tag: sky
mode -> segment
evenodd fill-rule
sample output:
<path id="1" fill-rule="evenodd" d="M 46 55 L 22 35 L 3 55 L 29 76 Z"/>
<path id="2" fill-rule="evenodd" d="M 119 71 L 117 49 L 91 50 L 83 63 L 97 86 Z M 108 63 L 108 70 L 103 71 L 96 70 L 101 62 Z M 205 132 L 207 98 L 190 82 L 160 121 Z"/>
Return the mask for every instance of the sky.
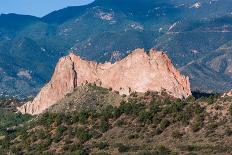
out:
<path id="1" fill-rule="evenodd" d="M 41 17 L 53 11 L 61 9 L 68 6 L 75 6 L 84 5 L 90 3 L 95 0 L 0 0 L 0 14 L 3 13 L 14 13 L 27 15 L 31 15 L 39 17 Z"/>

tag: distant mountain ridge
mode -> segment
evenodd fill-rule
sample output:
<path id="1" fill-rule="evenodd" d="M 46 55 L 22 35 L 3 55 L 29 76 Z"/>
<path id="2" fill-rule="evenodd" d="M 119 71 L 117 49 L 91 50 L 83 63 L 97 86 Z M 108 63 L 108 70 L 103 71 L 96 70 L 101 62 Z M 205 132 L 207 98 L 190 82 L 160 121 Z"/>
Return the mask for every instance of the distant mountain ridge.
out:
<path id="1" fill-rule="evenodd" d="M 216 1 L 208 0 L 159 0 L 155 1 L 149 0 L 138 0 L 134 1 L 130 0 L 98 0 L 90 4 L 84 6 L 70 7 L 53 12 L 41 18 L 12 14 L 0 16 L 0 93 L 3 92 L 7 94 L 25 96 L 36 94 L 41 87 L 49 80 L 59 58 L 67 54 L 70 50 L 75 52 L 82 57 L 88 60 L 94 60 L 99 62 L 114 61 L 121 59 L 127 55 L 135 48 L 142 48 L 149 49 L 153 47 L 167 51 L 168 56 L 172 59 L 176 67 L 181 69 L 183 73 L 189 76 L 192 84 L 192 89 L 210 92 L 215 91 L 221 92 L 232 88 L 232 76 L 230 72 L 231 61 L 230 63 L 232 33 L 232 7 L 231 9 L 232 1 L 228 0 L 220 0 Z"/>

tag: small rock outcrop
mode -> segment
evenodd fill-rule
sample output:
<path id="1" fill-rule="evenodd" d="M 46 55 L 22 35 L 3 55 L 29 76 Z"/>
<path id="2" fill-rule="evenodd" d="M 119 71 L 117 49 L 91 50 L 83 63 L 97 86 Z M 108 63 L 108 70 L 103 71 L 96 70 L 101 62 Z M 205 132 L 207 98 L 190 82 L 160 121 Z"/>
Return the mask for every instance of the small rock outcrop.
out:
<path id="1" fill-rule="evenodd" d="M 232 90 L 231 90 L 229 91 L 228 91 L 223 94 L 222 93 L 222 97 L 232 97 Z"/>
<path id="2" fill-rule="evenodd" d="M 69 93 L 72 93 L 76 87 L 88 82 L 89 83 L 95 83 L 100 86 L 107 88 L 111 88 L 114 90 L 127 95 L 134 91 L 138 92 L 155 91 L 160 92 L 164 90 L 169 94 L 177 98 L 185 98 L 191 95 L 190 85 L 188 77 L 181 75 L 179 71 L 174 67 L 171 61 L 164 52 L 158 52 L 153 49 L 147 54 L 143 49 L 137 49 L 125 58 L 112 64 L 110 63 L 99 64 L 95 62 L 83 60 L 78 56 L 72 53 L 60 59 L 55 69 L 55 71 L 50 82 L 43 88 L 33 101 L 27 103 L 18 109 L 20 112 L 35 115 L 41 113 L 49 107 L 55 104 Z"/>

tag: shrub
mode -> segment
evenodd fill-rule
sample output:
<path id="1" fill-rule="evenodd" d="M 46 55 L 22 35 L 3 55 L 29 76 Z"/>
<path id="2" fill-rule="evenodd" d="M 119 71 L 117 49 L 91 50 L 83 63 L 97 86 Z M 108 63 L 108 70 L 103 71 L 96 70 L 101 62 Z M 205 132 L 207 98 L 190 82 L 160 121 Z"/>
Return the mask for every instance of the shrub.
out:
<path id="1" fill-rule="evenodd" d="M 176 139 L 178 139 L 182 138 L 183 134 L 178 130 L 176 130 L 172 132 L 172 137 Z"/>
<path id="2" fill-rule="evenodd" d="M 162 145 L 157 148 L 157 152 L 153 154 L 162 155 L 170 155 L 171 154 L 171 150 L 168 148 Z"/>
<path id="3" fill-rule="evenodd" d="M 47 137 L 44 141 L 44 147 L 49 147 L 52 143 L 52 139 L 48 137 L 48 139 Z"/>
<path id="4" fill-rule="evenodd" d="M 165 98 L 163 102 L 164 102 L 165 105 L 169 105 L 173 102 L 169 99 L 167 98 Z"/>
<path id="5" fill-rule="evenodd" d="M 229 110 L 230 115 L 232 116 L 232 105 L 231 103 Z"/>
<path id="6" fill-rule="evenodd" d="M 184 125 L 188 125 L 190 120 L 193 116 L 194 112 L 194 109 L 192 108 L 194 108 L 192 104 L 190 104 L 186 106 L 182 112 L 178 113 L 177 112 L 176 119 L 177 121 L 181 121 Z"/>
<path id="7" fill-rule="evenodd" d="M 183 151 L 186 151 L 191 152 L 200 150 L 200 147 L 196 145 L 182 145 L 181 147 L 180 145 L 180 149 Z"/>
<path id="8" fill-rule="evenodd" d="M 81 145 L 77 144 L 71 144 L 70 146 L 69 144 L 69 149 L 72 153 L 73 152 L 80 149 L 81 147 Z"/>
<path id="9" fill-rule="evenodd" d="M 107 121 L 105 120 L 101 120 L 100 127 L 101 132 L 103 132 L 103 133 L 107 131 L 109 129 L 109 125 Z"/>
<path id="10" fill-rule="evenodd" d="M 42 130 L 37 130 L 37 139 L 43 139 L 47 138 L 48 134 L 45 132 L 47 131 L 45 131 L 41 129 Z M 25 140 L 27 137 L 24 138 L 24 139 Z M 28 136 L 27 134 L 26 136 Z M 25 134 L 24 133 L 24 135 L 25 135 Z"/>
<path id="11" fill-rule="evenodd" d="M 139 96 L 138 95 L 137 92 L 131 92 L 131 89 L 130 90 L 131 93 L 130 96 L 135 97 Z"/>
<path id="12" fill-rule="evenodd" d="M 137 154 L 140 155 L 158 155 L 160 154 L 156 151 L 157 152 L 153 151 L 144 150 L 142 151 L 141 151 Z"/>
<path id="13" fill-rule="evenodd" d="M 54 138 L 53 136 L 53 140 L 56 144 L 57 143 L 61 140 L 61 136 L 63 136 L 59 134 L 55 134 Z"/>
<path id="14" fill-rule="evenodd" d="M 129 135 L 128 138 L 129 139 L 135 139 L 139 138 L 139 135 L 137 134 L 131 134 L 133 135 Z"/>
<path id="15" fill-rule="evenodd" d="M 198 115 L 204 112 L 204 110 L 199 104 L 195 104 L 192 108 L 193 108 L 194 113 Z"/>
<path id="16" fill-rule="evenodd" d="M 14 154 L 16 154 L 21 152 L 21 148 L 14 146 L 10 148 L 11 152 Z"/>
<path id="17" fill-rule="evenodd" d="M 167 89 L 163 89 L 161 93 L 161 96 L 166 97 L 168 97 L 169 96 L 166 90 Z"/>
<path id="18" fill-rule="evenodd" d="M 125 98 L 128 96 L 124 94 L 123 93 L 122 97 Z"/>
<path id="19" fill-rule="evenodd" d="M 140 111 L 144 109 L 144 105 L 143 104 L 139 104 L 135 102 L 137 101 L 132 101 L 128 102 L 122 101 L 119 107 L 120 112 L 123 113 L 127 114 L 128 115 L 138 115 Z"/>
<path id="20" fill-rule="evenodd" d="M 88 112 L 83 111 L 79 113 L 79 119 L 80 123 L 85 124 L 87 123 L 89 116 Z"/>
<path id="21" fill-rule="evenodd" d="M 78 123 L 79 122 L 79 118 L 77 113 L 72 113 L 71 118 L 73 123 Z"/>
<path id="22" fill-rule="evenodd" d="M 173 114 L 178 114 L 178 113 L 183 111 L 186 104 L 187 103 L 180 101 L 182 100 L 178 100 L 174 102 L 175 101 L 173 101 L 166 106 L 163 110 L 163 113 L 166 114 L 170 114 L 175 113 Z"/>
<path id="23" fill-rule="evenodd" d="M 101 142 L 97 144 L 97 147 L 101 150 L 102 150 L 108 147 L 109 145 L 107 142 L 103 141 L 101 141 Z"/>
<path id="24" fill-rule="evenodd" d="M 58 113 L 60 114 L 57 114 L 55 118 L 55 122 L 56 126 L 58 126 L 62 124 L 63 118 L 64 117 L 62 113 Z"/>
<path id="25" fill-rule="evenodd" d="M 148 96 L 152 93 L 150 91 L 146 91 L 144 94 L 144 96 Z"/>
<path id="26" fill-rule="evenodd" d="M 77 150 L 73 152 L 72 153 L 72 154 L 79 155 L 88 155 L 89 154 L 86 150 L 82 149 L 78 149 L 80 150 Z"/>
<path id="27" fill-rule="evenodd" d="M 208 124 L 207 129 L 212 131 L 216 129 L 219 125 L 217 122 L 212 122 Z"/>
<path id="28" fill-rule="evenodd" d="M 190 97 L 186 98 L 186 101 L 189 102 L 195 102 L 196 100 L 197 99 L 193 96 L 188 96 Z"/>
<path id="29" fill-rule="evenodd" d="M 129 151 L 130 147 L 121 143 L 119 143 L 118 146 L 118 150 L 120 153 L 127 152 Z"/>
<path id="30" fill-rule="evenodd" d="M 10 139 L 7 135 L 4 139 L 5 140 L 1 140 L 0 143 L 2 149 L 8 149 L 10 146 Z"/>
<path id="31" fill-rule="evenodd" d="M 215 97 L 212 95 L 208 97 L 207 100 L 208 105 L 209 104 L 213 104 L 215 101 Z"/>
<path id="32" fill-rule="evenodd" d="M 156 125 L 160 124 L 161 120 L 161 118 L 160 117 L 156 115 L 157 116 L 153 116 L 152 124 L 153 123 L 155 125 Z"/>
<path id="33" fill-rule="evenodd" d="M 25 122 L 31 119 L 32 117 L 29 115 L 24 115 L 19 113 L 15 113 L 11 111 L 7 111 L 2 109 L 0 113 L 0 136 L 6 134 L 6 130 L 5 129 L 10 127 L 10 128 L 14 126 L 16 126 Z M 8 106 L 13 103 L 11 102 L 6 105 Z M 12 130 L 11 133 L 15 132 L 15 130 Z M 0 101 L 1 103 L 1 98 Z"/>
<path id="34" fill-rule="evenodd" d="M 81 141 L 79 142 L 83 142 L 82 143 L 87 141 L 92 138 L 91 134 L 87 131 L 86 131 L 82 128 L 78 128 L 76 131 L 76 137 Z"/>
<path id="35" fill-rule="evenodd" d="M 61 141 L 65 143 L 65 145 L 70 144 L 74 141 L 71 140 L 71 137 L 65 137 L 64 140 Z"/>
<path id="36" fill-rule="evenodd" d="M 163 131 L 164 130 L 159 127 L 157 127 L 155 131 L 156 136 L 157 135 L 160 135 Z"/>
<path id="37" fill-rule="evenodd" d="M 61 125 L 57 127 L 56 130 L 56 134 L 61 135 L 67 130 L 67 127 L 66 127 L 62 125 Z"/>
<path id="38" fill-rule="evenodd" d="M 140 112 L 139 113 L 139 121 L 143 122 L 144 123 L 151 123 L 152 121 L 152 117 L 153 117 L 151 113 L 152 112 L 149 112 L 144 110 Z"/>
<path id="39" fill-rule="evenodd" d="M 25 131 L 26 132 L 22 132 L 21 135 L 22 140 L 24 140 L 25 141 L 29 136 L 27 132 Z M 40 136 L 43 138 L 47 137 L 46 136 L 44 132 L 43 131 L 39 131 L 41 132 L 38 132 L 38 136 L 40 133 L 41 135 L 37 137 L 41 137 Z"/>
<path id="40" fill-rule="evenodd" d="M 132 114 L 133 113 L 132 109 L 132 105 L 129 103 L 124 102 L 126 101 L 122 101 L 119 107 L 119 108 L 121 112 L 121 113 Z"/>
<path id="41" fill-rule="evenodd" d="M 151 113 L 155 114 L 159 112 L 160 112 L 161 109 L 160 108 L 157 102 L 156 101 L 152 101 L 150 105 L 150 108 L 149 108 L 151 112 Z"/>
<path id="42" fill-rule="evenodd" d="M 65 124 L 70 125 L 72 125 L 73 124 L 72 117 L 70 113 L 66 113 L 64 116 L 64 120 Z"/>
<path id="43" fill-rule="evenodd" d="M 160 124 L 160 129 L 163 130 L 167 128 L 170 124 L 170 123 L 167 119 L 163 119 Z"/>
<path id="44" fill-rule="evenodd" d="M 177 113 L 177 117 L 176 115 L 177 119 L 176 117 L 177 120 L 182 122 L 184 125 L 188 125 L 190 120 L 192 116 L 191 117 L 191 113 L 186 112 L 188 111 L 184 111 L 180 113 Z"/>
<path id="45" fill-rule="evenodd" d="M 115 108 L 111 105 L 109 105 L 104 109 L 102 110 L 101 115 L 103 118 L 103 119 L 107 119 L 115 117 L 117 117 L 117 112 Z"/>
<path id="46" fill-rule="evenodd" d="M 117 127 L 123 127 L 121 126 L 125 124 L 126 123 L 122 120 L 117 120 L 115 124 Z"/>
<path id="47" fill-rule="evenodd" d="M 200 130 L 202 126 L 200 122 L 194 122 L 191 126 L 192 131 L 195 132 L 199 131 Z"/>
<path id="48" fill-rule="evenodd" d="M 75 136 L 75 132 L 74 134 L 73 129 L 72 127 L 69 127 L 66 132 L 68 133 L 66 134 L 70 137 L 71 137 Z"/>
<path id="49" fill-rule="evenodd" d="M 232 136 L 232 129 L 228 128 L 226 128 L 225 133 L 226 136 Z"/>
<path id="50" fill-rule="evenodd" d="M 41 142 L 37 144 L 36 149 L 39 151 L 43 151 L 47 150 L 50 145 L 51 145 L 52 141 L 51 139 L 46 139 L 42 141 L 39 141 Z"/>
<path id="51" fill-rule="evenodd" d="M 40 124 L 46 127 L 50 127 L 54 120 L 55 120 L 54 117 L 56 115 L 54 115 L 50 113 L 44 113 L 40 118 L 38 122 Z"/>

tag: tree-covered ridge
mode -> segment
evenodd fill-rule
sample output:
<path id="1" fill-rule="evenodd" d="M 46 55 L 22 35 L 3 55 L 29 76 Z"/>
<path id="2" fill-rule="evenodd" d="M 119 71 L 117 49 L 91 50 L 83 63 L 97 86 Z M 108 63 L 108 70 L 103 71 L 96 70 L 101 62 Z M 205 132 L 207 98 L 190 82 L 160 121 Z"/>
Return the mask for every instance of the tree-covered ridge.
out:
<path id="1" fill-rule="evenodd" d="M 43 114 L 36 117 L 30 121 L 25 123 L 21 128 L 13 130 L 5 134 L 1 141 L 1 150 L 6 153 L 21 154 L 61 154 L 65 153 L 74 154 L 116 154 L 120 153 L 143 154 L 226 154 L 232 153 L 231 146 L 231 142 L 232 130 L 231 126 L 232 112 L 232 99 L 229 97 L 222 98 L 218 95 L 212 95 L 208 97 L 194 98 L 193 96 L 183 100 L 177 100 L 170 97 L 164 92 L 160 94 L 153 92 L 148 92 L 144 94 L 140 94 L 135 92 L 128 96 L 121 96 L 120 105 L 113 106 L 109 103 L 97 104 L 93 107 L 87 106 L 84 108 L 72 110 L 75 104 L 78 106 L 83 100 L 77 100 L 71 94 L 67 96 L 66 100 L 70 102 L 62 102 L 62 105 L 66 110 L 58 108 L 54 111 L 48 111 Z M 85 101 L 99 103 L 95 100 L 94 93 L 99 96 L 99 92 L 107 96 L 108 94 L 117 93 L 94 85 L 89 85 L 92 97 Z M 82 103 L 83 105 L 88 103 Z"/>

